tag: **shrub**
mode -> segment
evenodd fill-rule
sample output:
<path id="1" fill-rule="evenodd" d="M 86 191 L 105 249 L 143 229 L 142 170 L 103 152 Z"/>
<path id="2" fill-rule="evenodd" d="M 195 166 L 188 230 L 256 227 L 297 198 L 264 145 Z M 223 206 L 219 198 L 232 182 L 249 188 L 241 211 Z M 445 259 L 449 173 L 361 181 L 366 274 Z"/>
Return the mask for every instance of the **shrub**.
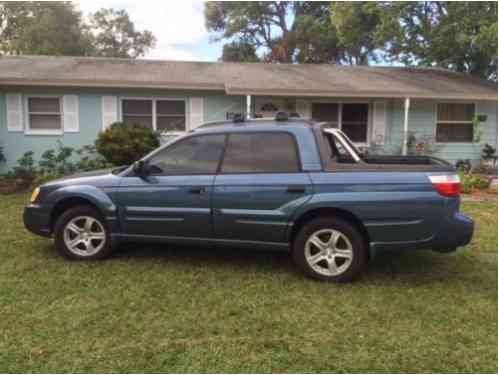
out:
<path id="1" fill-rule="evenodd" d="M 490 184 L 490 180 L 484 176 L 474 175 L 468 175 L 460 174 L 461 182 L 461 187 L 460 189 L 462 193 L 469 194 L 476 190 L 484 190 L 488 188 Z"/>
<path id="2" fill-rule="evenodd" d="M 468 174 L 472 168 L 472 165 L 470 159 L 459 159 L 455 164 L 455 166 L 459 172 L 463 172 L 464 174 Z"/>
<path id="3" fill-rule="evenodd" d="M 14 178 L 20 178 L 33 179 L 37 171 L 35 167 L 35 162 L 33 156 L 33 151 L 28 151 L 23 154 L 22 157 L 17 160 L 18 165 L 14 169 Z"/>
<path id="4" fill-rule="evenodd" d="M 51 175 L 60 176 L 69 174 L 73 173 L 76 169 L 74 164 L 70 160 L 74 152 L 74 148 L 68 147 L 63 146 L 62 142 L 58 141 L 58 147 L 56 150 L 50 149 L 44 152 L 41 156 L 41 158 L 38 164 L 39 166 L 39 174 L 44 175 Z"/>
<path id="5" fill-rule="evenodd" d="M 95 144 L 98 152 L 103 155 L 107 162 L 117 165 L 128 165 L 139 159 L 159 146 L 159 135 L 151 129 L 137 125 L 129 125 L 121 123 L 115 123 L 107 129 L 99 134 Z"/>
<path id="6" fill-rule="evenodd" d="M 86 145 L 79 149 L 74 152 L 79 156 L 79 160 L 76 162 L 75 167 L 77 171 L 88 171 L 109 168 L 113 166 L 113 164 L 108 162 L 104 159 L 102 155 L 98 154 L 94 145 Z"/>

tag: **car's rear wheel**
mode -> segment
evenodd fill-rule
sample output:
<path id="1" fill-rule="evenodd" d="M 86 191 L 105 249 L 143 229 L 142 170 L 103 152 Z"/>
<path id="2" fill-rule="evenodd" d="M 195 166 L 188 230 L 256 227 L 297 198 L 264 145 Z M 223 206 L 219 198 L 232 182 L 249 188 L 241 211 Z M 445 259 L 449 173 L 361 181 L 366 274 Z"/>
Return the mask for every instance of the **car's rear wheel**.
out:
<path id="1" fill-rule="evenodd" d="M 61 254 L 70 259 L 81 260 L 101 259 L 106 257 L 111 253 L 112 249 L 109 233 L 105 221 L 98 211 L 89 206 L 78 206 L 68 210 L 61 215 L 56 222 L 54 229 L 54 236 L 56 248 Z"/>
<path id="2" fill-rule="evenodd" d="M 360 275 L 366 267 L 368 258 L 366 242 L 361 233 L 353 224 L 340 218 L 332 217 L 315 219 L 304 225 L 298 233 L 295 239 L 293 249 L 293 257 L 296 264 L 308 275 L 319 280 L 339 282 L 351 281 Z"/>

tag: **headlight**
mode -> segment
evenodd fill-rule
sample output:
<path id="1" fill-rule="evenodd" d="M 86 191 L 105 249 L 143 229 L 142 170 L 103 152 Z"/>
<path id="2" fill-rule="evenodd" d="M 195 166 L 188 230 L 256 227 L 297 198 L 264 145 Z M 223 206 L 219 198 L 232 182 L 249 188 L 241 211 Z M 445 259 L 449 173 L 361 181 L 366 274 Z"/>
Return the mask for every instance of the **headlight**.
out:
<path id="1" fill-rule="evenodd" d="M 40 188 L 38 187 L 36 188 L 35 188 L 31 195 L 30 199 L 30 203 L 34 203 L 38 197 L 40 190 Z"/>

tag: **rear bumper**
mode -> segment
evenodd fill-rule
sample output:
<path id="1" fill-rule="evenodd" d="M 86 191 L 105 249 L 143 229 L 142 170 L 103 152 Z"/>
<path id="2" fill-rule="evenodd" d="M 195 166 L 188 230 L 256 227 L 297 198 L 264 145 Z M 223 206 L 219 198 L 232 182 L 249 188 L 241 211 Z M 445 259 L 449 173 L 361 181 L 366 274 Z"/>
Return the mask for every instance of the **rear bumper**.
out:
<path id="1" fill-rule="evenodd" d="M 50 218 L 50 210 L 47 209 L 37 204 L 31 204 L 26 206 L 24 210 L 23 219 L 25 228 L 31 232 L 38 235 L 47 237 L 51 237 Z"/>
<path id="2" fill-rule="evenodd" d="M 455 212 L 445 220 L 443 226 L 437 234 L 427 239 L 416 241 L 396 242 L 370 243 L 370 256 L 373 257 L 379 252 L 387 250 L 405 250 L 430 249 L 439 252 L 447 253 L 455 251 L 457 247 L 465 246 L 472 240 L 474 229 L 474 221 L 469 217 L 459 212 Z"/>
<path id="3" fill-rule="evenodd" d="M 472 239 L 474 231 L 474 221 L 469 217 L 459 212 L 455 212 L 451 219 L 446 221 L 445 225 L 433 239 L 431 248 L 436 251 L 445 251 L 467 245 Z"/>

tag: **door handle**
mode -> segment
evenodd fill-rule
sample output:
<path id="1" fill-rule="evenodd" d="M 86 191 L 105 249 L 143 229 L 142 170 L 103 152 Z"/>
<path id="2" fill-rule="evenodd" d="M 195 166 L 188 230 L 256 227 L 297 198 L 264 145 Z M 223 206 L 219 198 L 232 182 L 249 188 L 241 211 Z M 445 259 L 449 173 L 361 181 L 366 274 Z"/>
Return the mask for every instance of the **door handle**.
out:
<path id="1" fill-rule="evenodd" d="M 206 192 L 206 187 L 200 186 L 194 186 L 189 189 L 189 192 L 193 194 L 202 194 Z"/>
<path id="2" fill-rule="evenodd" d="M 305 185 L 289 185 L 287 188 L 287 192 L 292 193 L 304 193 L 306 189 Z"/>

